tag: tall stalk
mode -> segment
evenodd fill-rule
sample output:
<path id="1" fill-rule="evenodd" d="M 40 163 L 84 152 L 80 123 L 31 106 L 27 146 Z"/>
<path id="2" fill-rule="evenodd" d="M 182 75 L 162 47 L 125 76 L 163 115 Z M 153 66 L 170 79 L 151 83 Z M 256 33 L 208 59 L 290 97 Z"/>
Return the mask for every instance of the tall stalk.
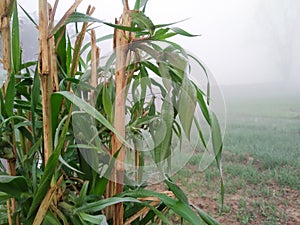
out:
<path id="1" fill-rule="evenodd" d="M 113 124 L 116 131 L 121 137 L 125 138 L 125 110 L 126 92 L 125 92 L 127 81 L 127 76 L 126 71 L 128 60 L 128 45 L 130 38 L 130 32 L 116 29 L 114 36 L 114 40 L 116 55 L 116 66 L 115 79 L 116 93 L 114 115 L 114 122 Z M 120 139 L 114 134 L 112 137 L 112 155 L 114 155 L 119 151 L 117 158 L 115 167 L 113 173 L 113 181 L 109 184 L 110 190 L 110 197 L 120 193 L 123 191 L 124 171 L 125 152 L 125 148 Z M 123 203 L 118 203 L 120 204 L 116 204 L 114 210 L 110 210 L 113 217 L 114 225 L 123 225 L 123 218 L 124 214 Z M 123 13 L 120 21 L 116 20 L 116 24 L 119 24 L 125 26 L 131 26 L 131 19 L 129 13 L 128 1 L 125 1 Z"/>
<path id="2" fill-rule="evenodd" d="M 96 37 L 95 30 L 91 30 L 91 76 L 90 83 L 92 87 L 96 88 L 98 84 L 97 75 L 97 69 L 99 65 L 100 61 L 100 49 L 96 44 Z M 93 90 L 91 90 L 91 104 L 94 105 L 95 98 L 95 91 Z"/>
<path id="3" fill-rule="evenodd" d="M 38 68 L 41 82 L 42 92 L 42 98 L 43 120 L 44 144 L 44 160 L 46 164 L 53 150 L 52 135 L 52 125 L 51 108 L 51 104 L 50 99 L 52 92 L 52 87 L 51 66 L 51 62 L 53 62 L 51 55 L 53 54 L 51 49 L 55 46 L 49 47 L 54 42 L 51 37 L 48 41 L 49 19 L 49 9 L 48 5 L 47 0 L 39 0 L 39 57 L 38 64 L 39 62 Z"/>
<path id="4" fill-rule="evenodd" d="M 0 3 L 0 27 L 2 38 L 2 59 L 3 67 L 7 72 L 7 80 L 4 87 L 5 87 L 4 92 L 6 92 L 6 89 L 10 79 L 11 69 L 11 36 L 10 25 L 11 15 L 9 15 L 9 7 L 12 3 L 11 4 L 11 0 L 1 0 Z"/>
<path id="5" fill-rule="evenodd" d="M 0 28 L 2 39 L 2 61 L 4 70 L 7 72 L 7 79 L 4 85 L 3 92 L 3 97 L 5 98 L 6 93 L 8 85 L 10 81 L 11 75 L 11 57 L 12 59 L 11 50 L 11 26 L 10 28 L 11 15 L 16 2 L 13 0 L 2 0 L 0 3 Z M 7 160 L 8 166 L 8 171 L 10 176 L 16 176 L 16 140 L 14 132 L 14 126 L 13 121 L 10 126 L 12 131 L 11 138 L 12 149 L 13 153 L 13 157 Z M 12 199 L 7 201 L 7 207 L 8 221 L 9 225 L 14 224 L 12 216 L 15 212 L 16 208 L 16 201 L 13 197 Z M 18 216 L 16 216 L 15 224 L 19 224 Z"/>

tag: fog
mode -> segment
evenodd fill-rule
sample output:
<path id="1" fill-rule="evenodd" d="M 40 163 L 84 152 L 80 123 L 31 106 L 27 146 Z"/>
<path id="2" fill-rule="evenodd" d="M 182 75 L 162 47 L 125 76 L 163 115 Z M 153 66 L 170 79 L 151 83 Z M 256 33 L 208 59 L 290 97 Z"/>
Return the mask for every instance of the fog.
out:
<path id="1" fill-rule="evenodd" d="M 185 48 L 193 53 L 204 62 L 211 71 L 218 83 L 222 85 L 241 84 L 270 83 L 279 82 L 277 83 L 294 84 L 300 82 L 300 65 L 298 61 L 300 50 L 300 0 L 212 0 L 208 1 L 204 0 L 192 1 L 194 0 L 177 1 L 167 0 L 161 1 L 149 0 L 146 13 L 155 23 L 167 23 L 189 18 L 189 19 L 176 25 L 194 34 L 200 34 L 201 36 L 192 38 L 180 37 L 173 38 L 173 40 L 179 41 Z M 98 0 L 85 0 L 81 5 L 79 11 L 84 12 L 88 4 L 95 6 L 96 10 L 93 16 L 111 22 L 122 13 L 121 1 Z M 37 10 L 38 1 L 30 1 L 22 0 L 18 3 L 31 13 Z M 64 0 L 59 2 L 57 20 L 72 2 Z M 111 29 L 102 27 L 97 28 L 98 37 L 108 32 L 112 32 Z M 30 46 L 23 45 L 24 53 L 33 51 L 25 49 Z M 26 32 L 22 36 L 29 36 L 34 32 Z M 52 5 L 54 1 L 49 1 Z"/>

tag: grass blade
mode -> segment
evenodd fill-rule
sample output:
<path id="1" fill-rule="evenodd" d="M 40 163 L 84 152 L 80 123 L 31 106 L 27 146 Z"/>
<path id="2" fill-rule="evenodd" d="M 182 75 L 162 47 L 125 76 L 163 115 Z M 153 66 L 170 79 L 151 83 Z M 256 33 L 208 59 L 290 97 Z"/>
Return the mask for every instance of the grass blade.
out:
<path id="1" fill-rule="evenodd" d="M 58 144 L 53 153 L 50 157 L 48 161 L 46 166 L 37 191 L 34 196 L 33 201 L 30 208 L 28 213 L 27 218 L 28 219 L 34 215 L 37 209 L 48 191 L 50 184 L 51 180 L 56 169 L 56 166 L 58 162 L 61 151 L 65 142 L 65 140 L 67 132 L 69 125 L 71 114 L 72 111 L 70 110 L 68 118 L 65 123 L 62 133 L 59 140 Z"/>
<path id="2" fill-rule="evenodd" d="M 187 136 L 190 141 L 190 135 L 192 123 L 193 122 L 196 105 L 197 99 L 197 94 L 195 89 L 191 82 L 185 77 L 184 77 L 179 98 L 178 106 L 178 110 L 179 118 L 186 136 Z"/>
<path id="3" fill-rule="evenodd" d="M 16 95 L 15 82 L 15 76 L 13 73 L 10 77 L 10 79 L 7 88 L 5 102 L 5 106 L 6 112 L 8 116 L 13 116 L 14 104 L 14 100 Z"/>
<path id="4" fill-rule="evenodd" d="M 21 59 L 21 54 L 20 39 L 19 22 L 18 13 L 18 9 L 16 3 L 15 4 L 13 15 L 12 26 L 12 53 L 13 69 L 15 73 L 18 73 L 20 69 Z"/>
<path id="5" fill-rule="evenodd" d="M 192 224 L 202 225 L 206 225 L 205 224 L 202 220 L 190 207 L 190 206 L 181 201 L 177 200 L 174 199 L 164 194 L 152 191 L 150 190 L 140 189 L 138 190 L 130 191 L 126 191 L 122 194 L 119 196 L 126 197 L 124 196 L 135 198 L 140 198 L 155 197 L 159 199 L 167 206 L 171 209 L 177 214 Z"/>
<path id="6" fill-rule="evenodd" d="M 0 191 L 10 195 L 16 198 L 20 198 L 20 195 L 25 192 L 28 192 L 28 186 L 26 180 L 23 176 L 15 176 L 1 175 L 0 178 Z"/>
<path id="7" fill-rule="evenodd" d="M 101 123 L 107 128 L 116 134 L 121 141 L 126 145 L 130 146 L 130 144 L 125 141 L 116 131 L 109 121 L 99 112 L 93 107 L 88 103 L 71 93 L 66 91 L 61 91 L 63 92 L 58 92 L 53 94 L 55 97 L 55 95 L 59 95 L 64 97 L 78 107 L 93 117 Z"/>
<path id="8" fill-rule="evenodd" d="M 27 11 L 20 5 L 19 6 L 28 18 L 37 28 L 38 26 L 38 25 Z"/>

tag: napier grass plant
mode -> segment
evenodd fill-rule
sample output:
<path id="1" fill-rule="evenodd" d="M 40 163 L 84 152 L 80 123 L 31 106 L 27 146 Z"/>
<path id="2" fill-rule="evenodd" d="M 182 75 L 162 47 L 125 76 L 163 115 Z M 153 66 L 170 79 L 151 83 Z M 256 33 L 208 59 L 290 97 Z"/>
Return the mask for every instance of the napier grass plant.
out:
<path id="1" fill-rule="evenodd" d="M 202 90 L 188 75 L 191 69 L 190 60 L 195 61 L 206 75 L 206 69 L 196 58 L 186 52 L 179 45 L 168 40 L 171 36 L 180 35 L 190 37 L 195 36 L 172 25 L 176 23 L 155 25 L 145 14 L 146 1 L 137 0 L 131 10 L 127 1 L 122 2 L 124 6 L 123 15 L 112 24 L 93 17 L 94 7 L 89 7 L 85 14 L 75 11 L 82 0 L 76 0 L 73 4 L 58 21 L 54 21 L 56 10 L 60 5 L 58 1 L 52 6 L 44 0 L 36 2 L 39 6 L 39 20 L 35 21 L 15 0 L 0 0 L 0 25 L 2 41 L 2 55 L 1 62 L 8 78 L 0 91 L 0 157 L 2 157 L 0 183 L 0 224 L 115 224 L 172 224 L 167 215 L 169 210 L 191 224 L 219 224 L 215 220 L 200 209 L 190 204 L 185 194 L 170 178 L 173 156 L 180 153 L 175 151 L 174 144 L 177 140 L 179 148 L 185 148 L 184 140 L 198 139 L 197 146 L 202 146 L 204 154 L 213 154 L 221 173 L 222 138 L 217 118 L 210 108 L 209 80 L 200 81 L 208 86 Z M 23 10 L 39 33 L 39 52 L 36 61 L 23 62 L 20 44 L 18 10 Z M 149 161 L 159 176 L 167 185 L 169 190 L 158 192 L 151 190 L 151 178 L 145 175 Z M 103 57 L 97 43 L 108 39 L 113 39 L 113 50 L 111 56 Z M 114 28 L 114 34 L 97 38 L 93 27 L 99 23 Z M 202 115 L 211 137 L 209 142 L 195 112 Z M 69 30 L 71 26 L 76 28 L 75 41 L 71 40 Z M 128 158 L 135 170 L 130 170 L 127 163 Z M 88 43 L 84 42 L 84 38 L 89 38 Z M 221 178 L 222 196 L 224 191 Z"/>

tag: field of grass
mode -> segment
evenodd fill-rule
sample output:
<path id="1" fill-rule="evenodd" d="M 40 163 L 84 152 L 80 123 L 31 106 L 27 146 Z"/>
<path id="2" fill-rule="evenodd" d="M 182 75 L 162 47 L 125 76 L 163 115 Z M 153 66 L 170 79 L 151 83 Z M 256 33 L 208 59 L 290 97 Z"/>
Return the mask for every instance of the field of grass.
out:
<path id="1" fill-rule="evenodd" d="M 208 211 L 223 224 L 271 224 L 282 224 L 295 225 L 300 224 L 300 93 L 287 96 L 273 95 L 249 98 L 249 96 L 242 97 L 238 94 L 239 98 L 234 98 L 232 93 L 225 95 L 227 107 L 227 125 L 224 144 L 223 167 L 226 190 L 224 208 L 221 212 L 218 171 L 214 165 L 202 173 L 197 171 L 197 164 L 199 160 L 196 156 L 192 158 L 189 164 L 174 178 L 189 195 L 189 199 L 200 207 Z"/>

